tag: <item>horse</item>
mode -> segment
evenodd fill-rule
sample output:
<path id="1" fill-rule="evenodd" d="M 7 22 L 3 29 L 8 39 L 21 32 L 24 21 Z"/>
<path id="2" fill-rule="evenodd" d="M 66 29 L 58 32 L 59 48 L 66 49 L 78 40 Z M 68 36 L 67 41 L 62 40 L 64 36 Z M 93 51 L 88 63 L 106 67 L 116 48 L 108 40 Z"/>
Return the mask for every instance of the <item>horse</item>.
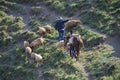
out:
<path id="1" fill-rule="evenodd" d="M 80 35 L 78 34 L 73 34 L 70 36 L 65 36 L 64 41 L 65 41 L 64 46 L 68 45 L 66 44 L 69 43 L 70 49 L 70 55 L 73 59 L 73 57 L 76 58 L 76 61 L 80 60 L 78 58 L 78 57 L 80 53 L 80 51 L 83 46 L 83 41 Z"/>

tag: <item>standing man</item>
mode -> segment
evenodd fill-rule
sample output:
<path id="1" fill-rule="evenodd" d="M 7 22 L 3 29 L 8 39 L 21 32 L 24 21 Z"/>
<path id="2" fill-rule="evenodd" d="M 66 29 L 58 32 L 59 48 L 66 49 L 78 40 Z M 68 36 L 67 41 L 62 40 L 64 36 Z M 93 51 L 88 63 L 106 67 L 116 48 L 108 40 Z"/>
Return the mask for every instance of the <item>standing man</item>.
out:
<path id="1" fill-rule="evenodd" d="M 62 20 L 64 19 L 60 17 L 60 19 L 56 21 L 55 28 L 58 32 L 59 34 L 59 38 L 58 36 L 60 42 L 61 39 L 62 40 L 64 40 L 65 31 L 64 26 L 65 28 L 65 23 L 69 20 Z"/>

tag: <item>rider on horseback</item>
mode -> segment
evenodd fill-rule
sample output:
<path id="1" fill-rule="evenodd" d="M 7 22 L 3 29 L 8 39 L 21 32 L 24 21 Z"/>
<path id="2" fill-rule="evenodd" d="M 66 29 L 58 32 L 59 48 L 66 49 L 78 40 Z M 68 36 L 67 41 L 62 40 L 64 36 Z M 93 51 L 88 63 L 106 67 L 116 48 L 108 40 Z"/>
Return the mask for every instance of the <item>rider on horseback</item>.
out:
<path id="1" fill-rule="evenodd" d="M 77 61 L 78 59 L 78 57 L 80 49 L 83 47 L 83 42 L 80 35 L 78 34 L 71 34 L 70 36 L 66 36 L 65 39 L 65 47 L 68 42 L 69 44 L 70 55 L 72 58 L 75 57 Z"/>

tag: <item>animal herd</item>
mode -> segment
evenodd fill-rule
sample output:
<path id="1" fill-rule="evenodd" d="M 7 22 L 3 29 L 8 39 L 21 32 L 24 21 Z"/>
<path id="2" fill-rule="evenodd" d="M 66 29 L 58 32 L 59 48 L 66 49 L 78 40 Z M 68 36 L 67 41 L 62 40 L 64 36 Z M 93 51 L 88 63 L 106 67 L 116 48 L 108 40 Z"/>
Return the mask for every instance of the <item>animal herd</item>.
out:
<path id="1" fill-rule="evenodd" d="M 40 37 L 41 38 L 38 38 L 32 41 L 31 43 L 27 41 L 24 41 L 24 46 L 26 55 L 31 57 L 32 61 L 38 64 L 42 61 L 43 58 L 40 53 L 33 52 L 33 49 L 38 46 L 43 46 L 44 44 L 44 40 L 45 42 L 44 38 Z M 39 27 L 37 33 L 39 33 L 41 37 L 42 36 L 43 36 L 48 33 L 51 33 L 53 29 L 54 28 L 50 26 L 52 25 L 44 25 L 46 26 Z M 65 25 L 65 30 L 67 31 L 68 29 L 68 31 L 74 27 L 76 27 L 80 22 L 80 20 L 69 20 Z M 57 43 L 57 48 L 63 48 L 67 53 L 69 51 L 69 47 L 68 44 L 65 48 L 64 44 L 64 40 L 62 40 Z"/>
<path id="2" fill-rule="evenodd" d="M 53 29 L 51 26 L 52 25 L 44 25 L 46 26 L 39 27 L 37 33 L 41 35 L 42 36 L 43 36 L 48 33 L 51 33 Z"/>
<path id="3" fill-rule="evenodd" d="M 43 42 L 41 41 L 42 38 L 39 38 L 35 40 L 30 43 L 28 41 L 24 41 L 24 48 L 25 48 L 25 52 L 27 57 L 28 56 L 29 57 L 30 56 L 30 57 L 34 63 L 37 63 L 38 66 L 39 64 L 42 61 L 43 57 L 41 56 L 42 55 L 34 52 L 34 53 L 32 49 L 33 49 L 33 44 L 35 48 L 36 46 L 43 44 Z M 37 42 L 38 44 L 36 44 Z M 40 40 L 39 39 L 40 39 Z M 39 40 L 39 41 L 38 40 Z"/>
<path id="4" fill-rule="evenodd" d="M 38 66 L 41 61 L 42 61 L 43 57 L 41 56 L 42 55 L 35 52 L 33 52 L 33 49 L 38 46 L 43 46 L 44 44 L 44 40 L 45 42 L 44 38 L 42 38 L 45 34 L 50 33 L 51 33 L 53 28 L 49 25 L 46 25 L 42 27 L 39 27 L 38 31 L 37 31 L 40 35 L 41 37 L 34 40 L 30 43 L 31 42 L 25 41 L 24 42 L 24 46 L 26 55 L 29 56 L 31 57 L 29 58 L 31 58 L 33 62 L 37 63 Z"/>

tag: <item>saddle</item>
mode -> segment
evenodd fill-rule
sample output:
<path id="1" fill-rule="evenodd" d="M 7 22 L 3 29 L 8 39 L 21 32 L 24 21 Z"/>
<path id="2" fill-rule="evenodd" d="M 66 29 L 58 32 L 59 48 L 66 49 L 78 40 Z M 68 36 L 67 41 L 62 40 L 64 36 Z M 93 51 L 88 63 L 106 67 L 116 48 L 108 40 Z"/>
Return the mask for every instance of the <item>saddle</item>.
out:
<path id="1" fill-rule="evenodd" d="M 72 44 L 73 43 L 73 39 L 76 38 L 80 38 L 82 36 L 78 34 L 73 34 L 70 36 L 69 43 Z"/>

